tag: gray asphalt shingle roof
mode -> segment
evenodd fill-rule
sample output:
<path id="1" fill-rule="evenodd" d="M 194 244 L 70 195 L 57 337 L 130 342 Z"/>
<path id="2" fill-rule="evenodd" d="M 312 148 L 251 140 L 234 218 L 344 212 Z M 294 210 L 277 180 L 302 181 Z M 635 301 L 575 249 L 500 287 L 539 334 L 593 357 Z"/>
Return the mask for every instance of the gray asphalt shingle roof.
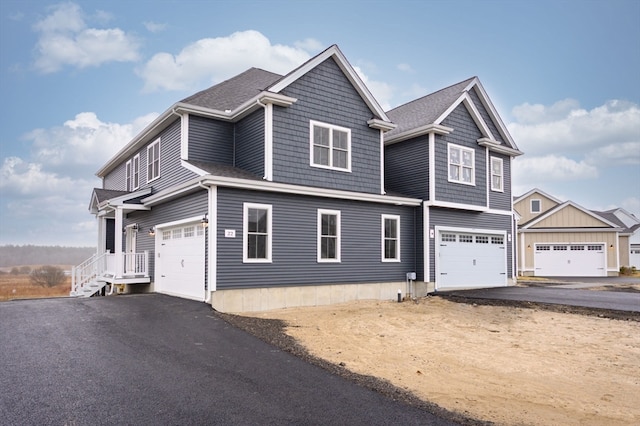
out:
<path id="1" fill-rule="evenodd" d="M 213 176 L 214 176 L 253 180 L 262 180 L 261 177 L 239 168 L 227 165 L 209 162 L 192 160 L 186 160 L 186 162 L 195 166 Z"/>
<path id="2" fill-rule="evenodd" d="M 281 75 L 257 68 L 250 68 L 242 73 L 202 91 L 196 93 L 180 101 L 189 104 L 221 111 L 229 110 L 233 110 L 257 95 L 283 77 Z"/>
<path id="3" fill-rule="evenodd" d="M 97 201 L 99 204 L 107 200 L 128 194 L 128 191 L 110 190 L 102 189 L 98 188 L 94 188 L 94 192 L 96 196 Z"/>
<path id="4" fill-rule="evenodd" d="M 464 89 L 475 77 L 466 80 L 440 90 L 397 107 L 387 112 L 387 114 L 393 123 L 398 127 L 385 135 L 388 137 L 403 133 L 406 131 L 430 124 L 433 124 L 436 119 L 445 112 L 462 93 Z"/>

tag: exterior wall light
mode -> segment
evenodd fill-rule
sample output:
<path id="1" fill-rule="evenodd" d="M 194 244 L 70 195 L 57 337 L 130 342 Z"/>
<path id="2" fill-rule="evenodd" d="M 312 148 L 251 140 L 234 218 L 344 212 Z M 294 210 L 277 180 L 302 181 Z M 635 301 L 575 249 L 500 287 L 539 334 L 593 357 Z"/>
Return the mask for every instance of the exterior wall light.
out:
<path id="1" fill-rule="evenodd" d="M 149 236 L 153 237 L 154 235 L 155 237 L 155 228 L 153 227 L 152 226 L 149 230 Z"/>
<path id="2" fill-rule="evenodd" d="M 208 221 L 209 223 L 207 216 L 209 214 L 205 213 L 204 217 L 201 220 L 201 224 L 203 228 L 207 228 L 208 226 Z"/>

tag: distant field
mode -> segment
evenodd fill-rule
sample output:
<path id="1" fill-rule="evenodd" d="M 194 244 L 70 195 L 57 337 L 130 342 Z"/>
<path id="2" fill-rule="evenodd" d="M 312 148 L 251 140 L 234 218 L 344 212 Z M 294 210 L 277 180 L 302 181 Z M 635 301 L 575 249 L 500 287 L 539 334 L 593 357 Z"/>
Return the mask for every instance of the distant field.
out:
<path id="1" fill-rule="evenodd" d="M 42 287 L 31 283 L 29 275 L 20 275 L 2 274 L 0 277 L 0 301 L 16 299 L 25 299 L 69 296 L 71 288 L 71 278 L 69 275 L 62 284 L 54 287 Z"/>

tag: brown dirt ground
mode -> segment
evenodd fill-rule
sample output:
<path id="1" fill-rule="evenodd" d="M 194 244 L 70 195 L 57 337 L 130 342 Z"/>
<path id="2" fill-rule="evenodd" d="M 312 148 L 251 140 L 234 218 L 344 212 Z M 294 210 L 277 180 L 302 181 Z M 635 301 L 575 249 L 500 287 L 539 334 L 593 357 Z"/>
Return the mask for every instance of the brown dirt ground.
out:
<path id="1" fill-rule="evenodd" d="M 224 319 L 285 350 L 378 392 L 464 424 L 541 425 L 640 425 L 640 315 L 554 305 L 464 300 L 440 297 L 427 297 L 398 304 L 393 301 L 362 301 L 330 306 L 294 308 L 242 315 L 217 314 Z"/>

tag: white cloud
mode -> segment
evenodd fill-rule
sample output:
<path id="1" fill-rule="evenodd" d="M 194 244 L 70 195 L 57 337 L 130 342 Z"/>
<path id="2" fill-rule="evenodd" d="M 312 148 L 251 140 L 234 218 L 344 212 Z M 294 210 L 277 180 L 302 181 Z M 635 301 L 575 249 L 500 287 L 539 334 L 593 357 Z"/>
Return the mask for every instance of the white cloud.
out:
<path id="1" fill-rule="evenodd" d="M 372 80 L 364 73 L 360 67 L 354 65 L 354 69 L 364 83 L 381 106 L 383 110 L 388 111 L 391 107 L 391 101 L 395 93 L 393 86 L 385 82 Z"/>
<path id="2" fill-rule="evenodd" d="M 148 31 L 152 33 L 156 33 L 164 31 L 167 27 L 167 23 L 158 23 L 150 21 L 145 21 L 143 24 Z"/>
<path id="3" fill-rule="evenodd" d="M 36 129 L 26 134 L 24 138 L 32 143 L 32 153 L 34 161 L 54 170 L 62 170 L 79 175 L 97 170 L 101 164 L 112 156 L 145 126 L 158 116 L 154 113 L 136 119 L 133 123 L 124 124 L 101 122 L 94 112 L 84 112 L 76 115 L 74 119 L 66 121 L 63 125 L 47 129 Z"/>
<path id="4" fill-rule="evenodd" d="M 401 63 L 397 65 L 397 68 L 399 71 L 412 73 L 415 72 L 411 65 L 405 63 Z"/>
<path id="5" fill-rule="evenodd" d="M 278 45 L 272 45 L 268 38 L 256 31 L 250 31 L 237 32 L 225 37 L 201 39 L 185 47 L 176 55 L 164 52 L 155 54 L 146 64 L 137 70 L 138 75 L 144 79 L 144 91 L 167 90 L 180 90 L 193 89 L 204 84 L 213 84 L 235 75 L 253 66 L 277 73 L 287 73 L 311 57 L 306 48 Z"/>
<path id="6" fill-rule="evenodd" d="M 576 180 L 593 179 L 598 177 L 598 169 L 584 161 L 577 161 L 563 156 L 547 155 L 540 157 L 535 157 L 527 158 L 526 156 L 517 158 L 514 162 L 514 180 L 520 182 L 531 182 L 533 186 L 539 186 L 532 183 L 545 182 L 559 180 L 565 181 L 570 180 Z"/>
<path id="7" fill-rule="evenodd" d="M 96 66 L 113 61 L 122 62 L 139 60 L 139 44 L 136 39 L 119 28 L 101 29 L 87 27 L 81 7 L 74 3 L 62 3 L 51 7 L 51 13 L 34 25 L 34 29 L 40 34 L 36 47 L 36 59 L 34 64 L 37 69 L 44 73 L 56 72 L 66 65 L 81 68 Z M 108 20 L 104 12 L 98 12 L 98 18 L 102 20 Z"/>
<path id="8" fill-rule="evenodd" d="M 303 40 L 294 42 L 294 46 L 297 48 L 305 51 L 310 53 L 322 51 L 326 46 L 319 41 L 312 38 L 308 38 Z"/>

